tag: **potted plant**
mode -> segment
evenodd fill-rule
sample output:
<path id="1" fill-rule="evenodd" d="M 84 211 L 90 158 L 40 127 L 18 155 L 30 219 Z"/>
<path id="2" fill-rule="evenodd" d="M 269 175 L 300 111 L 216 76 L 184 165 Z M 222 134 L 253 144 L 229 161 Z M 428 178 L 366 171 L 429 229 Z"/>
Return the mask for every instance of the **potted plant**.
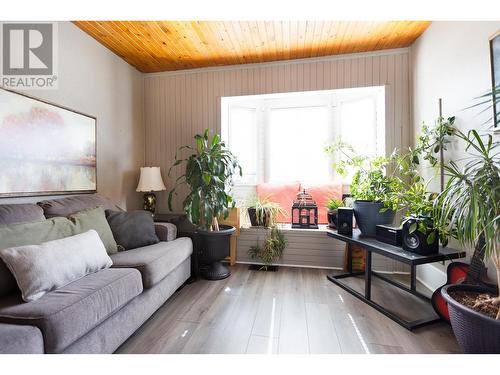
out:
<path id="1" fill-rule="evenodd" d="M 268 198 L 261 199 L 257 198 L 251 200 L 247 206 L 247 210 L 250 220 L 252 226 L 258 226 L 271 227 L 276 223 L 276 219 L 277 215 L 287 215 L 287 212 L 281 208 L 280 204 L 273 202 Z"/>
<path id="2" fill-rule="evenodd" d="M 354 200 L 353 209 L 357 224 L 362 234 L 370 237 L 374 237 L 376 233 L 376 225 L 383 224 L 391 224 L 394 219 L 395 213 L 393 209 L 394 203 L 392 193 L 396 187 L 397 179 L 388 173 L 387 168 L 392 159 L 381 156 L 369 157 L 355 154 L 353 148 L 349 145 L 339 140 L 326 148 L 326 153 L 336 153 L 338 156 L 338 160 L 333 166 L 339 174 L 345 176 L 349 168 L 355 171 L 350 186 L 350 192 Z"/>
<path id="3" fill-rule="evenodd" d="M 263 245 L 262 246 L 258 245 L 252 246 L 248 251 L 248 253 L 252 259 L 260 259 L 263 264 L 258 270 L 270 270 L 274 262 L 282 257 L 284 249 L 287 245 L 287 241 L 283 232 L 279 228 L 275 225 L 270 228 L 270 232 Z"/>
<path id="4" fill-rule="evenodd" d="M 219 225 L 217 218 L 221 216 L 227 218 L 229 208 L 235 208 L 235 203 L 232 196 L 227 193 L 232 185 L 233 176 L 237 171 L 242 174 L 241 168 L 233 154 L 227 149 L 217 133 L 209 140 L 209 132 L 206 128 L 203 135 L 195 135 L 196 146 L 182 146 L 179 150 L 188 149 L 191 153 L 187 158 L 181 158 L 176 154 L 174 163 L 170 170 L 169 175 L 173 167 L 185 163 L 185 172 L 178 178 L 174 187 L 169 193 L 168 200 L 169 209 L 172 210 L 173 195 L 181 184 L 186 184 L 190 190 L 183 202 L 183 207 L 189 220 L 198 227 L 197 232 L 201 238 L 202 248 L 202 254 L 201 261 L 203 265 L 200 273 L 206 278 L 212 280 L 222 279 L 230 276 L 230 270 L 219 262 L 229 254 L 230 242 L 229 238 L 236 228 L 229 226 Z"/>
<path id="5" fill-rule="evenodd" d="M 335 198 L 330 198 L 326 203 L 326 208 L 328 209 L 327 214 L 328 224 L 330 228 L 335 229 L 337 228 L 337 222 L 338 208 L 342 206 L 343 204 L 342 200 Z"/>
<path id="6" fill-rule="evenodd" d="M 393 154 L 393 156 L 398 172 L 395 176 L 396 181 L 394 184 L 395 188 L 392 192 L 392 197 L 393 209 L 402 213 L 402 224 L 403 232 L 408 235 L 403 235 L 403 249 L 413 251 L 424 255 L 438 252 L 439 248 L 439 231 L 437 230 L 432 217 L 433 207 L 433 202 L 438 194 L 427 191 L 430 180 L 426 182 L 419 174 L 418 167 L 421 154 L 427 160 L 427 151 L 424 155 L 424 144 L 418 143 L 417 147 L 402 155 Z M 416 239 L 421 238 L 426 242 L 426 246 L 417 246 Z M 446 237 L 441 236 L 443 245 L 447 244 Z"/>
<path id="7" fill-rule="evenodd" d="M 453 161 L 444 167 L 449 179 L 444 190 L 439 195 L 434 204 L 433 216 L 441 231 L 455 238 L 463 245 L 484 244 L 485 254 L 491 257 L 497 273 L 497 279 L 500 286 L 500 159 L 498 151 L 499 142 L 493 142 L 492 136 L 488 135 L 483 139 L 475 129 L 465 134 L 457 130 L 456 136 L 465 143 L 469 156 L 462 167 Z M 493 292 L 486 287 L 458 284 L 443 288 L 442 293 L 448 305 L 453 330 L 463 351 L 467 353 L 500 353 L 500 298 L 497 291 Z"/>

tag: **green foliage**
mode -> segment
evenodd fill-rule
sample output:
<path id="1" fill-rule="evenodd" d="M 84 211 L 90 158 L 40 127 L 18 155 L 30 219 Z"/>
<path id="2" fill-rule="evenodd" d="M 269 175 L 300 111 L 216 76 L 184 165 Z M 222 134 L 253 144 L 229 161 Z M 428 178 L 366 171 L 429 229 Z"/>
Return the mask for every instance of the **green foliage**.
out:
<path id="1" fill-rule="evenodd" d="M 486 244 L 485 253 L 500 259 L 500 161 L 498 149 L 500 142 L 494 142 L 491 135 L 482 138 L 476 130 L 472 130 L 465 134 L 456 130 L 456 136 L 465 143 L 468 157 L 465 161 L 465 165 L 461 167 L 455 161 L 451 161 L 448 166 L 444 167 L 449 179 L 443 192 L 438 195 L 433 207 L 433 214 L 436 224 L 442 232 L 455 238 L 462 244 L 474 246 L 480 237 L 484 237 Z"/>
<path id="2" fill-rule="evenodd" d="M 234 155 L 227 149 L 217 133 L 210 139 L 206 128 L 203 135 L 195 135 L 196 147 L 188 146 L 182 146 L 177 153 L 185 149 L 192 152 L 187 158 L 181 158 L 176 154 L 174 163 L 170 169 L 169 176 L 172 168 L 185 163 L 185 173 L 178 178 L 174 187 L 169 193 L 168 200 L 169 209 L 172 210 L 172 198 L 180 184 L 187 184 L 191 190 L 182 203 L 189 220 L 194 224 L 199 225 L 208 230 L 218 230 L 217 217 L 222 215 L 225 219 L 228 215 L 228 209 L 235 206 L 234 200 L 227 192 L 232 184 L 233 175 L 238 171 L 241 176 L 242 171 Z"/>
<path id="3" fill-rule="evenodd" d="M 330 198 L 326 203 L 326 205 L 325 205 L 328 210 L 335 210 L 342 206 L 343 205 L 343 201 L 339 199 L 334 198 Z"/>
<path id="4" fill-rule="evenodd" d="M 393 175 L 388 173 L 389 165 L 392 161 L 392 157 L 388 158 L 383 156 L 371 157 L 356 154 L 350 145 L 340 140 L 338 140 L 324 149 L 328 153 L 335 153 L 337 156 L 337 160 L 334 164 L 334 170 L 344 177 L 349 169 L 355 171 L 350 186 L 350 191 L 353 198 L 357 200 L 361 200 L 383 202 L 387 208 L 391 208 L 396 204 L 393 200 L 393 193 L 397 186 L 398 181 Z"/>
<path id="5" fill-rule="evenodd" d="M 252 200 L 247 204 L 247 208 L 254 208 L 256 211 L 256 218 L 258 225 L 263 225 L 267 224 L 270 228 L 276 224 L 276 216 L 281 215 L 287 216 L 288 214 L 281 206 L 279 203 L 273 202 L 267 197 L 263 199 L 256 198 Z"/>
<path id="6" fill-rule="evenodd" d="M 426 241 L 429 245 L 435 242 L 436 235 L 436 231 L 433 219 L 431 216 L 424 216 L 412 214 L 404 218 L 403 223 L 410 221 L 411 223 L 409 229 L 410 234 L 416 231 L 418 231 L 424 235 Z M 446 241 L 442 239 L 443 245 L 446 245 Z"/>
<path id="7" fill-rule="evenodd" d="M 421 129 L 421 133 L 417 141 L 417 146 L 416 148 L 417 154 L 421 154 L 423 159 L 426 160 L 434 167 L 438 166 L 440 162 L 437 156 L 441 150 L 446 151 L 451 138 L 454 134 L 456 130 L 454 125 L 455 121 L 455 117 L 453 116 L 445 120 L 443 117 L 438 117 L 434 127 L 430 128 L 424 123 Z"/>
<path id="8" fill-rule="evenodd" d="M 264 242 L 263 246 L 257 245 L 251 247 L 248 251 L 249 256 L 253 259 L 259 258 L 264 264 L 261 269 L 267 269 L 273 263 L 277 260 L 281 258 L 284 250 L 288 242 L 283 232 L 275 225 L 271 228 L 270 233 Z"/>

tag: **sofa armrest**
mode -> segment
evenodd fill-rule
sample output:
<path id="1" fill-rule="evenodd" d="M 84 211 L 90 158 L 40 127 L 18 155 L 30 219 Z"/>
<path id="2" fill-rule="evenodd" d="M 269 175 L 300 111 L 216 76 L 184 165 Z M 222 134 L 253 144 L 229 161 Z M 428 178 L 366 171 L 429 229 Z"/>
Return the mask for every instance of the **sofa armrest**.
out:
<path id="1" fill-rule="evenodd" d="M 170 223 L 155 223 L 155 230 L 156 234 L 160 240 L 161 241 L 172 241 L 176 239 L 177 237 L 177 228 L 174 224 Z"/>

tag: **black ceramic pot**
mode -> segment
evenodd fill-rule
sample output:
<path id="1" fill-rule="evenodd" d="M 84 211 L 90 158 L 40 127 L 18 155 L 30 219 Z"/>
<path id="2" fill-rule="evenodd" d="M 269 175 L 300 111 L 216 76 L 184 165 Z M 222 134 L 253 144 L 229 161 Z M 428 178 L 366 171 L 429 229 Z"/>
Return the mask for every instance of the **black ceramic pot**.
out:
<path id="1" fill-rule="evenodd" d="M 231 275 L 229 269 L 220 262 L 229 255 L 230 249 L 230 237 L 235 230 L 233 226 L 220 225 L 220 231 L 207 231 L 198 229 L 198 233 L 201 241 L 201 265 L 200 272 L 203 277 L 209 280 L 218 280 L 226 278 Z"/>
<path id="2" fill-rule="evenodd" d="M 362 234 L 368 237 L 376 237 L 376 225 L 388 224 L 392 224 L 395 214 L 394 210 L 388 210 L 381 213 L 380 210 L 385 207 L 383 203 L 379 202 L 356 200 L 353 204 L 353 209 L 357 224 Z"/>
<path id="3" fill-rule="evenodd" d="M 475 311 L 463 305 L 455 300 L 450 296 L 450 292 L 456 291 L 487 292 L 492 293 L 490 289 L 484 287 L 462 284 L 457 284 L 444 287 L 441 292 L 448 305 L 449 314 L 453 331 L 461 348 L 464 353 L 491 354 L 500 354 L 500 320 L 497 320 Z"/>
<path id="4" fill-rule="evenodd" d="M 327 213 L 328 226 L 333 229 L 337 229 L 337 220 L 338 210 L 336 209 L 334 210 L 328 210 Z"/>
<path id="5" fill-rule="evenodd" d="M 268 227 L 269 225 L 269 220 L 268 215 L 265 215 L 264 219 L 264 223 L 262 223 L 258 222 L 255 208 L 249 208 L 247 209 L 250 220 L 252 226 L 261 226 Z"/>

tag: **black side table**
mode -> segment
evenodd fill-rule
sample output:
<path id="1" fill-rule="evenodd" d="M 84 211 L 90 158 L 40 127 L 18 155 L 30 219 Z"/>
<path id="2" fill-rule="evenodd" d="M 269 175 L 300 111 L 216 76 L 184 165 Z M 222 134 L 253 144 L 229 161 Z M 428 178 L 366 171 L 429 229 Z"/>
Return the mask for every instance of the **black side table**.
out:
<path id="1" fill-rule="evenodd" d="M 196 228 L 187 218 L 185 214 L 181 213 L 175 213 L 163 214 L 159 213 L 154 215 L 154 221 L 159 223 L 164 222 L 175 224 L 177 228 L 177 237 L 187 237 L 191 238 L 193 245 L 193 253 L 191 257 L 191 278 L 187 281 L 190 283 L 198 280 L 199 276 L 199 269 L 200 249 L 201 249 L 199 237 L 197 234 Z"/>
<path id="2" fill-rule="evenodd" d="M 348 272 L 337 275 L 331 275 L 327 277 L 331 282 L 339 286 L 397 323 L 409 330 L 412 330 L 441 320 L 437 315 L 433 317 L 420 319 L 412 321 L 407 321 L 383 306 L 373 301 L 371 297 L 372 275 L 421 299 L 430 302 L 428 297 L 422 294 L 416 290 L 416 266 L 419 265 L 465 257 L 465 252 L 449 248 L 440 248 L 438 253 L 429 255 L 421 255 L 406 251 L 398 247 L 378 241 L 376 239 L 363 236 L 358 229 L 354 229 L 352 236 L 342 235 L 333 230 L 327 230 L 328 236 L 350 244 L 353 243 L 362 246 L 366 252 L 365 272 L 352 272 L 352 258 L 349 246 L 348 261 Z M 410 287 L 394 281 L 378 273 L 372 271 L 372 252 L 409 265 L 411 270 Z M 355 290 L 340 279 L 364 275 L 365 283 L 365 289 L 363 294 Z"/>

